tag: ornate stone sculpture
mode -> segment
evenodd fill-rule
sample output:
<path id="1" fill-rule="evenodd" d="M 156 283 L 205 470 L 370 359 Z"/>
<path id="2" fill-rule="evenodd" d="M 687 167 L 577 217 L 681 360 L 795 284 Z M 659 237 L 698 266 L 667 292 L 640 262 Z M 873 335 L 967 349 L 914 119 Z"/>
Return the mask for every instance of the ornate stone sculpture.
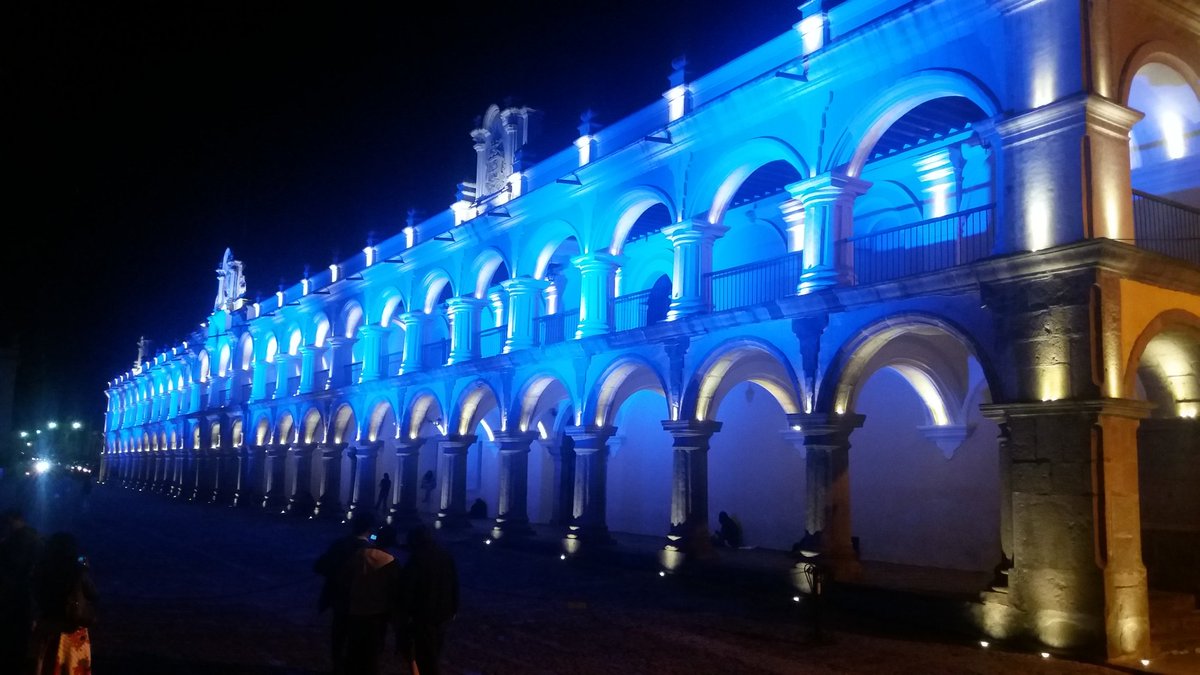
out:
<path id="1" fill-rule="evenodd" d="M 217 270 L 218 289 L 214 304 L 214 311 L 223 310 L 230 312 L 240 308 L 243 303 L 243 296 L 246 291 L 246 282 L 243 272 L 243 262 L 233 259 L 231 250 L 227 248 L 220 266 Z"/>

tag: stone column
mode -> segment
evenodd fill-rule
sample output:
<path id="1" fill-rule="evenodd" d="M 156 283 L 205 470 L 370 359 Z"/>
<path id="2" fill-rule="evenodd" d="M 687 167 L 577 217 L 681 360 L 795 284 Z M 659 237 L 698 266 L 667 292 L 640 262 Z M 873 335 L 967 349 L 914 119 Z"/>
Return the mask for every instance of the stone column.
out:
<path id="1" fill-rule="evenodd" d="M 460 296 L 447 300 L 447 314 L 450 322 L 451 342 L 448 364 L 459 363 L 479 358 L 479 324 L 480 312 L 486 302 L 471 296 Z"/>
<path id="2" fill-rule="evenodd" d="M 996 567 L 996 573 L 992 583 L 993 590 L 1006 592 L 1008 585 L 1008 574 L 1012 567 L 1014 558 L 1012 518 L 1013 503 L 1012 498 L 1012 466 L 1011 435 L 1006 417 L 1000 408 L 990 408 L 984 413 L 986 417 L 998 425 L 999 431 L 997 440 L 1000 484 L 1000 514 L 999 525 L 1002 556 Z"/>
<path id="3" fill-rule="evenodd" d="M 263 496 L 262 489 L 264 482 L 263 474 L 265 465 L 265 446 L 256 446 L 250 445 L 241 448 L 240 472 L 238 482 L 237 504 L 242 505 L 260 504 Z"/>
<path id="4" fill-rule="evenodd" d="M 466 506 L 466 476 L 467 470 L 466 459 L 469 448 L 476 440 L 475 436 L 467 435 L 463 436 L 455 435 L 438 441 L 439 453 L 438 482 L 439 504 L 436 527 L 440 529 L 461 529 L 469 527 Z"/>
<path id="5" fill-rule="evenodd" d="M 291 370 L 290 365 L 296 357 L 282 352 L 275 355 L 276 373 L 276 385 L 273 398 L 277 400 L 291 398 L 297 392 L 288 390 L 288 382 Z"/>
<path id="6" fill-rule="evenodd" d="M 576 339 L 610 333 L 613 310 L 615 270 L 619 267 L 618 259 L 606 252 L 595 252 L 574 257 L 570 260 L 581 272 L 581 291 L 579 323 L 576 335 Z"/>
<path id="7" fill-rule="evenodd" d="M 499 448 L 500 466 L 497 515 L 492 532 L 493 538 L 521 536 L 532 534 L 528 514 L 528 459 L 531 443 L 536 434 L 503 432 L 494 436 Z"/>
<path id="8" fill-rule="evenodd" d="M 361 376 L 361 381 L 366 382 L 380 379 L 382 375 L 382 364 L 383 346 L 386 335 L 383 327 L 373 323 L 362 326 L 359 330 L 359 340 L 362 346 L 363 365 Z"/>
<path id="9" fill-rule="evenodd" d="M 1149 413 L 1151 404 L 1123 399 L 983 405 L 988 416 L 1004 415 L 1011 434 L 1012 541 L 1014 558 L 1009 577 L 1009 602 L 1027 616 L 1026 627 L 1038 640 L 1052 647 L 1081 650 L 1106 645 L 1109 659 L 1136 659 L 1150 656 L 1148 594 L 1142 558 L 1137 452 L 1138 421 Z"/>
<path id="10" fill-rule="evenodd" d="M 255 359 L 252 368 L 250 402 L 258 402 L 266 399 L 267 381 L 266 373 L 269 366 L 264 357 Z M 173 401 L 170 407 L 174 408 L 175 404 Z"/>
<path id="11" fill-rule="evenodd" d="M 839 174 L 829 173 L 803 180 L 786 187 L 792 197 L 802 203 L 804 208 L 804 238 L 802 274 L 797 293 L 804 294 L 848 282 L 852 265 L 851 251 L 838 251 L 838 242 L 853 235 L 853 204 L 856 197 L 866 192 L 871 183 L 859 179 Z"/>
<path id="12" fill-rule="evenodd" d="M 324 348 L 311 345 L 307 345 L 299 347 L 299 353 L 301 361 L 299 393 L 303 394 L 312 393 L 315 389 L 316 373 L 318 364 Z"/>
<path id="13" fill-rule="evenodd" d="M 690 315 L 707 312 L 710 307 L 710 289 L 705 285 L 706 277 L 712 270 L 712 244 L 728 230 L 726 226 L 708 223 L 704 218 L 698 218 L 690 221 L 669 226 L 662 231 L 674 247 L 674 263 L 672 277 L 672 297 L 667 319 L 674 320 Z"/>
<path id="14" fill-rule="evenodd" d="M 693 420 L 675 421 L 662 421 L 663 429 L 672 435 L 674 459 L 671 512 L 671 527 L 666 545 L 660 556 L 661 561 L 666 569 L 676 569 L 688 556 L 707 553 L 711 548 L 709 515 L 707 455 L 712 435 L 720 430 L 722 423 L 714 421 L 697 421 Z"/>
<path id="15" fill-rule="evenodd" d="M 378 455 L 383 446 L 382 442 L 377 441 L 360 444 L 346 453 L 353 460 L 353 465 L 350 512 L 370 511 L 374 508 L 376 501 L 375 489 L 376 483 L 375 477 L 377 472 L 376 468 Z M 384 511 L 380 516 L 386 516 L 388 511 Z M 391 500 L 389 495 L 388 501 L 390 505 Z"/>
<path id="16" fill-rule="evenodd" d="M 425 443 L 425 438 L 403 438 L 396 441 L 397 471 L 392 483 L 393 495 L 390 522 L 398 528 L 406 529 L 420 522 L 418 510 L 419 480 L 418 450 Z"/>
<path id="17" fill-rule="evenodd" d="M 356 383 L 349 381 L 348 370 L 353 361 L 353 349 L 357 339 L 338 336 L 331 336 L 327 341 L 329 346 L 330 354 L 330 388 L 337 388 L 349 386 Z"/>
<path id="18" fill-rule="evenodd" d="M 542 441 L 553 462 L 553 479 L 552 512 L 550 524 L 564 527 L 570 524 L 573 509 L 574 471 L 575 458 L 574 451 L 574 441 L 568 436 L 560 436 L 559 438 Z"/>
<path id="19" fill-rule="evenodd" d="M 288 446 L 281 445 L 269 445 L 264 447 L 263 496 L 262 505 L 264 509 L 281 512 L 285 511 L 289 501 L 286 481 L 288 457 Z"/>
<path id="20" fill-rule="evenodd" d="M 189 462 L 187 474 L 185 481 L 185 494 L 189 501 L 195 501 L 199 499 L 204 487 L 203 478 L 207 471 L 207 452 L 202 448 L 194 448 L 189 450 Z"/>
<path id="21" fill-rule="evenodd" d="M 817 538 L 819 555 L 829 566 L 838 581 L 854 580 L 861 575 L 861 567 L 853 546 L 850 509 L 849 438 L 854 429 L 861 427 L 866 418 L 857 414 L 839 414 L 813 413 L 809 414 L 788 414 L 788 422 L 793 429 L 800 427 L 795 434 L 787 434 L 792 440 L 802 442 L 806 453 L 807 500 L 806 519 L 806 539 Z"/>
<path id="22" fill-rule="evenodd" d="M 236 485 L 239 468 L 237 450 L 233 445 L 233 426 L 231 417 L 225 417 L 220 421 L 218 447 L 213 450 L 214 459 L 213 466 L 213 489 L 211 501 L 218 503 L 233 503 L 236 492 Z"/>
<path id="23" fill-rule="evenodd" d="M 1097 95 L 1079 93 L 998 121 L 995 128 L 1001 140 L 1001 155 L 996 163 L 1004 172 L 1004 189 L 997 190 L 1007 226 L 996 231 L 1006 241 L 998 243 L 999 252 L 1035 251 L 1088 238 L 1105 237 L 1132 242 L 1134 238 L 1130 172 L 1129 133 L 1142 114 Z"/>
<path id="24" fill-rule="evenodd" d="M 319 444 L 317 448 L 322 466 L 322 471 L 313 515 L 331 518 L 341 518 L 345 512 L 342 506 L 341 493 L 342 464 L 346 447 L 345 443 Z"/>
<path id="25" fill-rule="evenodd" d="M 315 501 L 311 489 L 311 472 L 312 458 L 316 444 L 295 444 L 288 448 L 288 460 L 285 477 L 285 492 L 288 496 L 287 511 L 297 515 L 311 515 L 315 506 Z"/>
<path id="26" fill-rule="evenodd" d="M 421 370 L 422 366 L 422 355 L 423 325 L 428 316 L 422 312 L 405 312 L 398 317 L 405 329 L 402 357 L 401 373 L 409 373 Z"/>
<path id="27" fill-rule="evenodd" d="M 503 281 L 502 285 L 508 296 L 507 311 L 507 335 L 503 351 L 505 353 L 535 347 L 537 340 L 535 322 L 537 301 L 550 282 L 529 277 L 519 277 Z"/>
<path id="28" fill-rule="evenodd" d="M 616 431 L 616 427 L 567 427 L 566 432 L 573 440 L 575 461 L 572 517 L 563 546 L 570 553 L 576 553 L 584 542 L 589 545 L 613 543 L 606 524 L 607 461 L 609 453 L 607 445 L 608 440 Z"/>

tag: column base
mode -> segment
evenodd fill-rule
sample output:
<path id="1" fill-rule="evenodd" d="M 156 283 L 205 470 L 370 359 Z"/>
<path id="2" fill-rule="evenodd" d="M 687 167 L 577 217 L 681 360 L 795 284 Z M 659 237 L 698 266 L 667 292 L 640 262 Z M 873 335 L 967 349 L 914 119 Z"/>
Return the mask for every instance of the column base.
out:
<path id="1" fill-rule="evenodd" d="M 277 511 L 281 513 L 285 513 L 287 509 L 289 502 L 281 493 L 269 493 L 264 495 L 261 502 L 261 506 L 264 510 L 271 511 Z"/>
<path id="2" fill-rule="evenodd" d="M 334 500 L 321 499 L 316 502 L 311 515 L 325 519 L 341 519 L 344 517 L 346 510 L 341 504 Z"/>
<path id="3" fill-rule="evenodd" d="M 571 525 L 568 529 L 567 533 L 563 540 L 563 550 L 570 555 L 576 555 L 588 548 L 595 547 L 607 547 L 616 544 L 606 526 L 602 525 L 587 526 Z"/>
<path id="4" fill-rule="evenodd" d="M 442 530 L 465 530 L 471 528 L 471 523 L 466 513 L 459 513 L 439 512 L 434 523 L 434 528 Z"/>
<path id="5" fill-rule="evenodd" d="M 532 536 L 534 532 L 527 519 L 515 519 L 498 517 L 495 521 L 491 531 L 492 538 L 498 540 L 508 538 L 519 538 Z"/>
<path id="6" fill-rule="evenodd" d="M 398 530 L 397 531 L 403 533 L 418 525 L 422 524 L 422 520 L 419 513 L 414 509 L 403 509 L 399 510 L 393 509 L 387 517 L 387 522 Z"/>

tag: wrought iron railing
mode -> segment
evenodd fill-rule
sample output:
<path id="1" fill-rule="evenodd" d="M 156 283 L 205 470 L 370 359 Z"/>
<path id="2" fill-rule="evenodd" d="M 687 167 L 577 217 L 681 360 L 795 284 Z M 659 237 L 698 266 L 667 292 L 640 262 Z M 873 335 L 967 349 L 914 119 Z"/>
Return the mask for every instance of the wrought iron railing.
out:
<path id="1" fill-rule="evenodd" d="M 802 268 L 802 253 L 796 252 L 777 257 L 707 274 L 704 280 L 704 287 L 709 289 L 712 311 L 722 311 L 755 305 L 796 294 Z"/>
<path id="2" fill-rule="evenodd" d="M 481 331 L 479 336 L 480 344 L 480 356 L 485 358 L 502 353 L 507 335 L 507 323 L 502 325 L 487 329 Z"/>
<path id="3" fill-rule="evenodd" d="M 988 205 L 880 232 L 854 237 L 837 242 L 837 260 L 853 269 L 853 283 L 867 284 L 945 269 L 972 262 L 990 255 L 993 250 L 995 231 L 993 226 L 994 205 Z"/>
<path id="4" fill-rule="evenodd" d="M 1135 245 L 1143 249 L 1184 260 L 1200 267 L 1200 209 L 1140 191 L 1133 190 L 1133 205 Z"/>
<path id="5" fill-rule="evenodd" d="M 318 370 L 314 372 L 314 379 L 313 387 L 314 391 L 321 391 L 326 389 L 331 375 L 330 370 Z"/>
<path id="6" fill-rule="evenodd" d="M 284 392 L 287 397 L 294 396 L 298 391 L 301 377 L 298 374 L 297 376 L 289 377 L 287 381 L 287 390 Z"/>
<path id="7" fill-rule="evenodd" d="M 651 290 L 646 290 L 617 297 L 614 301 L 612 322 L 613 330 L 617 332 L 645 327 L 647 323 L 648 310 Z"/>
<path id="8" fill-rule="evenodd" d="M 579 317 L 578 309 L 568 312 L 561 312 L 554 314 L 542 316 L 536 319 L 539 344 L 544 345 L 559 343 L 573 338 L 578 327 Z"/>
<path id="9" fill-rule="evenodd" d="M 449 357 L 450 339 L 445 339 L 427 343 L 422 346 L 422 363 L 424 368 L 433 368 L 442 366 L 447 363 Z"/>

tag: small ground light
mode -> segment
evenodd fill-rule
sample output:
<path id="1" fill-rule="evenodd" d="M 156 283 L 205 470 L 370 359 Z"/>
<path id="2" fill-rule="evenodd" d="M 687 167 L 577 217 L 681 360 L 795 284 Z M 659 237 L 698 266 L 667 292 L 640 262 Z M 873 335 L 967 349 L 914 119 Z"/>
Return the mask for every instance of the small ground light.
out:
<path id="1" fill-rule="evenodd" d="M 565 561 L 567 557 L 565 554 L 561 554 L 560 556 L 560 560 L 564 560 Z"/>
<path id="2" fill-rule="evenodd" d="M 659 571 L 659 573 L 658 573 L 660 577 L 665 577 L 666 575 L 665 571 Z"/>
<path id="3" fill-rule="evenodd" d="M 983 648 L 988 648 L 991 644 L 987 641 L 982 641 L 982 639 L 979 643 L 979 645 Z"/>
<path id="4" fill-rule="evenodd" d="M 1047 659 L 1050 658 L 1050 653 L 1046 652 L 1041 652 L 1040 655 L 1043 659 Z"/>
<path id="5" fill-rule="evenodd" d="M 1141 659 L 1140 664 L 1144 667 L 1149 667 L 1151 664 L 1151 660 L 1147 659 Z"/>
<path id="6" fill-rule="evenodd" d="M 489 538 L 487 539 L 485 539 L 484 542 L 486 545 L 490 545 L 492 542 L 493 541 Z"/>
<path id="7" fill-rule="evenodd" d="M 800 597 L 798 596 L 793 596 L 792 598 L 793 602 L 800 602 Z"/>

